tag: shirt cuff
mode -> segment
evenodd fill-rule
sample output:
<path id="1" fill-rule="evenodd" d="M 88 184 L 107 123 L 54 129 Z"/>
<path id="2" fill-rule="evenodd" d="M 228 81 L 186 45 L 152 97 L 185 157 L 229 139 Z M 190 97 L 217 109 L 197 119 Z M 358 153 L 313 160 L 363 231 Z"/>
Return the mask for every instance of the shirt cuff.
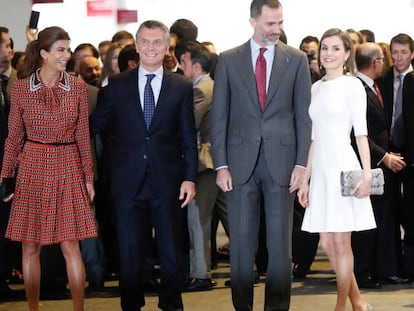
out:
<path id="1" fill-rule="evenodd" d="M 224 166 L 220 166 L 216 168 L 215 167 L 215 171 L 217 171 L 221 169 L 226 169 L 229 167 L 226 165 L 222 165 Z"/>

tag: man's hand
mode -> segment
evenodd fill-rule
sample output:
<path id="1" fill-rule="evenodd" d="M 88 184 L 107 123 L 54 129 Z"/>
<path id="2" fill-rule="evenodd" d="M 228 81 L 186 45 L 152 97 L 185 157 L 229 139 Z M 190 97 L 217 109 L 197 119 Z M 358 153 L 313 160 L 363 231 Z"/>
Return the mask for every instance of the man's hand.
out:
<path id="1" fill-rule="evenodd" d="M 185 201 L 181 204 L 181 208 L 182 208 L 191 203 L 194 198 L 196 194 L 195 186 L 193 182 L 185 181 L 182 184 L 181 183 L 179 199 Z"/>
<path id="2" fill-rule="evenodd" d="M 216 183 L 220 189 L 224 192 L 228 192 L 233 190 L 232 179 L 230 172 L 227 168 L 222 168 L 217 171 L 216 182 Z"/>
<path id="3" fill-rule="evenodd" d="M 393 153 L 387 153 L 383 161 L 385 166 L 395 173 L 399 172 L 400 171 L 406 167 L 406 162 L 405 164 L 404 159 L 401 155 Z"/>
<path id="4" fill-rule="evenodd" d="M 16 179 L 14 178 L 3 178 L 1 181 L 0 186 L 1 184 L 4 188 L 4 197 L 2 198 L 3 202 L 7 203 L 11 202 L 14 196 Z"/>
<path id="5" fill-rule="evenodd" d="M 295 166 L 292 172 L 289 187 L 289 192 L 291 193 L 299 189 L 300 186 L 304 177 L 305 172 L 305 168 Z"/>

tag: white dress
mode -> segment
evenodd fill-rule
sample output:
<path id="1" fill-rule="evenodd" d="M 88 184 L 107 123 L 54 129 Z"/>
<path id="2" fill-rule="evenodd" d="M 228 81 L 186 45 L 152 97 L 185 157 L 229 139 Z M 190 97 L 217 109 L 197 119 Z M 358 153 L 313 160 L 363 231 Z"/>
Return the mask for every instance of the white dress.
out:
<path id="1" fill-rule="evenodd" d="M 377 227 L 369 197 L 361 199 L 353 197 L 342 197 L 340 187 L 340 172 L 344 170 L 353 170 L 361 168 L 357 157 L 351 145 L 350 134 L 353 126 L 355 135 L 367 135 L 366 114 L 366 93 L 360 80 L 352 76 L 342 76 L 329 81 L 319 80 L 312 85 L 312 97 L 309 112 L 312 122 L 313 157 L 310 183 L 309 198 L 310 205 L 306 209 L 302 226 L 302 230 L 310 232 L 346 232 L 366 230 Z"/>

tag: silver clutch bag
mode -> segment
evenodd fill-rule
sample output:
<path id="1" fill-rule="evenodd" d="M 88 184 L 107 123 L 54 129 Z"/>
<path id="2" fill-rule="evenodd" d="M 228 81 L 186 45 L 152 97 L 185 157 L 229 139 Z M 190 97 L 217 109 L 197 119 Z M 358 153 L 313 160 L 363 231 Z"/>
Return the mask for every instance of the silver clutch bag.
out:
<path id="1" fill-rule="evenodd" d="M 355 187 L 358 182 L 362 179 L 363 175 L 363 170 L 355 170 L 351 171 L 342 171 L 340 175 L 341 192 L 342 196 L 352 196 L 351 192 Z M 381 168 L 371 169 L 372 175 L 371 195 L 382 195 L 384 191 L 384 177 L 383 172 Z"/>

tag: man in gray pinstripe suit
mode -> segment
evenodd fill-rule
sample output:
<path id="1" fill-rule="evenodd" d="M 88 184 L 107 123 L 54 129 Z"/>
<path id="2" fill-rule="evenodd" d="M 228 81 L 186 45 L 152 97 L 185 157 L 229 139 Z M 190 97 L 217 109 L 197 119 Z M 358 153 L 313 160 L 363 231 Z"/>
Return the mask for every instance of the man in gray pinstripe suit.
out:
<path id="1" fill-rule="evenodd" d="M 217 174 L 216 182 L 221 189 L 227 193 L 231 248 L 230 253 L 232 294 L 234 308 L 241 311 L 253 310 L 253 290 L 254 278 L 253 265 L 257 244 L 261 202 L 264 206 L 268 252 L 269 258 L 267 272 L 265 298 L 265 310 L 288 310 L 290 302 L 291 274 L 291 251 L 292 217 L 294 194 L 302 179 L 306 162 L 311 133 L 311 125 L 308 113 L 311 85 L 307 59 L 305 54 L 280 42 L 279 37 L 283 28 L 282 6 L 278 0 L 252 0 L 250 11 L 250 23 L 255 31 L 252 38 L 244 44 L 221 54 L 217 65 L 212 110 L 212 148 L 214 164 Z M 255 77 L 256 63 L 259 54 L 263 53 L 266 69 L 266 93 L 265 106 L 261 109 Z M 267 48 L 264 52 L 259 52 L 261 48 Z"/>

